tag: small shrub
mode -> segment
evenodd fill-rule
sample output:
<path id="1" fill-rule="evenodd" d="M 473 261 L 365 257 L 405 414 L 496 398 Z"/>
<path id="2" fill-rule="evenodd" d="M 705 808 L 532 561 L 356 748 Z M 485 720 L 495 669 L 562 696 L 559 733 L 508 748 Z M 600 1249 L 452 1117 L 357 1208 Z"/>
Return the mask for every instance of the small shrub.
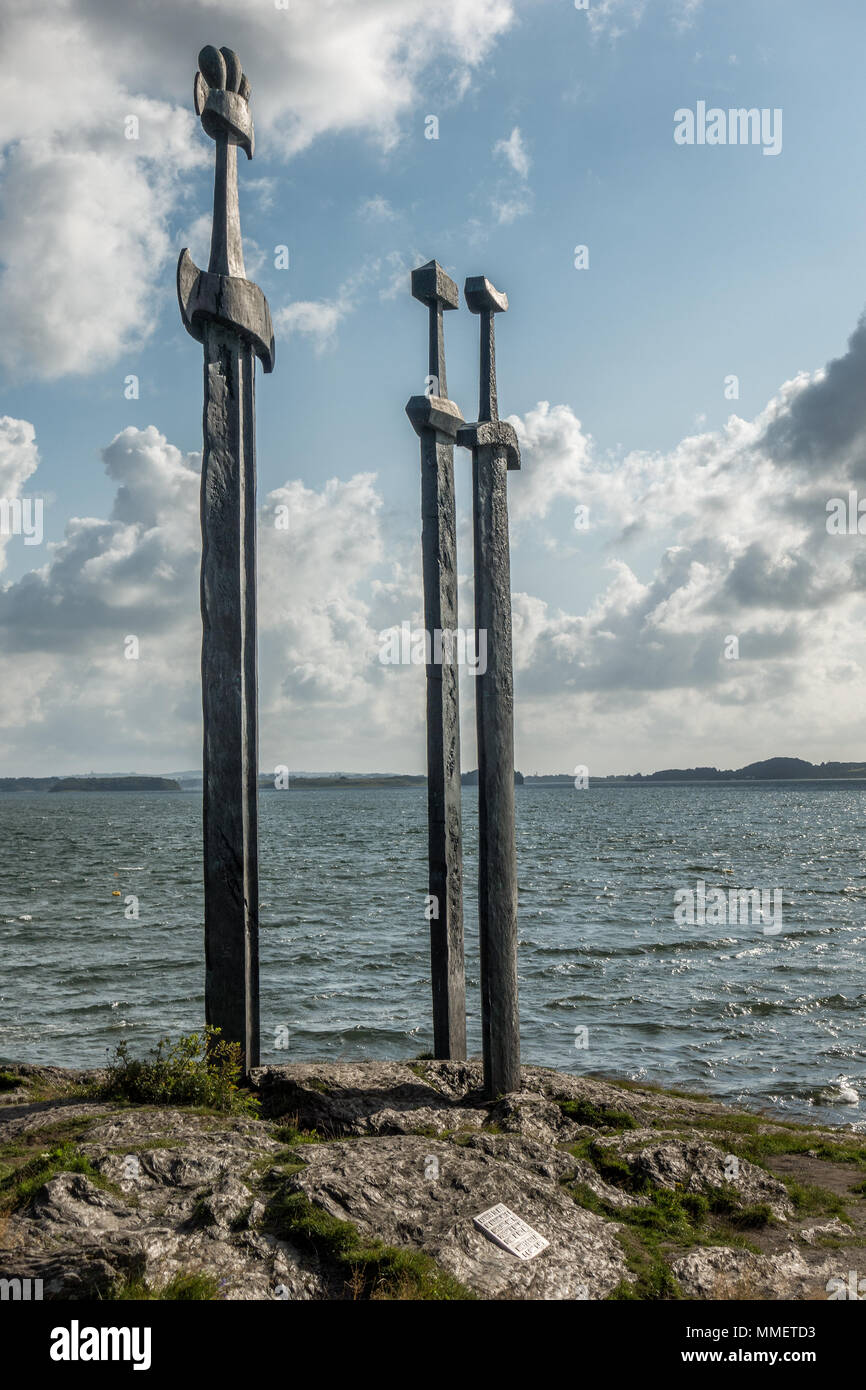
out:
<path id="1" fill-rule="evenodd" d="M 273 1136 L 277 1141 L 290 1147 L 300 1144 L 311 1144 L 323 1142 L 323 1137 L 317 1130 L 299 1129 L 297 1125 L 297 1114 L 292 1121 L 282 1123 L 273 1130 Z"/>
<path id="2" fill-rule="evenodd" d="M 257 1102 L 241 1095 L 238 1084 L 242 1071 L 242 1057 L 240 1045 L 219 1039 L 219 1029 L 208 1027 L 202 1032 L 181 1036 L 175 1044 L 167 1037 L 161 1040 L 145 1061 L 130 1057 L 126 1041 L 120 1043 L 110 1064 L 102 1094 L 109 1098 L 144 1104 L 201 1106 L 223 1112 L 256 1113 Z"/>

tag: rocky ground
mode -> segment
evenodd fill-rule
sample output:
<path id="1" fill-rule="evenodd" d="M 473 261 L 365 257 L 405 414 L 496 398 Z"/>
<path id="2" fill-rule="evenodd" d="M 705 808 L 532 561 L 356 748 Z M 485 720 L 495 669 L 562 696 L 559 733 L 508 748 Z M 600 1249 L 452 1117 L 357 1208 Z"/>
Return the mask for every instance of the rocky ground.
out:
<path id="1" fill-rule="evenodd" d="M 45 1298 L 186 1297 L 244 1299 L 422 1298 L 427 1299 L 826 1299 L 833 1280 L 866 1275 L 866 1137 L 846 1130 L 822 1130 L 733 1111 L 712 1100 L 525 1067 L 523 1090 L 490 1104 L 481 1100 L 478 1064 L 419 1062 L 302 1064 L 258 1069 L 253 1078 L 257 1116 L 136 1105 L 93 1099 L 97 1075 L 25 1066 L 3 1067 L 0 1094 L 0 1278 L 42 1279 Z M 548 1239 L 549 1247 L 532 1260 L 522 1262 L 476 1229 L 472 1217 L 502 1202 Z"/>

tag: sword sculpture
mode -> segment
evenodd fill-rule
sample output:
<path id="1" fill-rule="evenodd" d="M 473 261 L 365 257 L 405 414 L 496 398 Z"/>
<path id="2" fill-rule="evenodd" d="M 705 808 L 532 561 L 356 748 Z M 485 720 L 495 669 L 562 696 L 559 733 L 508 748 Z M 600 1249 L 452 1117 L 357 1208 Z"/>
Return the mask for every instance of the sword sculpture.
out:
<path id="1" fill-rule="evenodd" d="M 216 143 L 214 206 L 209 270 L 199 271 L 184 248 L 177 268 L 177 290 L 183 326 L 204 346 L 203 454 L 201 498 L 202 550 L 201 581 L 202 641 L 204 890 L 207 1023 L 221 1029 L 221 1039 L 241 1044 L 245 1071 L 259 1063 L 257 807 L 258 748 L 257 713 L 255 510 L 255 360 L 258 355 L 267 374 L 274 368 L 274 342 L 270 311 L 261 289 L 246 279 L 238 208 L 237 148 L 253 157 L 254 137 L 249 105 L 250 86 L 234 51 L 207 46 L 199 53 L 193 104 L 205 131 Z"/>
<path id="2" fill-rule="evenodd" d="M 475 619 L 478 636 L 487 631 L 487 661 L 484 673 L 479 672 L 475 682 L 479 780 L 479 926 L 484 1084 L 488 1099 L 520 1089 L 520 1053 L 517 975 L 517 880 L 514 811 L 512 626 L 507 498 L 507 470 L 520 468 L 519 448 L 513 427 L 499 420 L 495 360 L 494 315 L 508 309 L 508 299 L 484 277 L 467 278 L 463 291 L 470 311 L 481 316 L 480 396 L 478 421 L 458 429 L 457 444 L 472 450 L 474 551 Z"/>
<path id="3" fill-rule="evenodd" d="M 456 405 L 448 399 L 444 349 L 443 312 L 459 306 L 459 290 L 435 260 L 411 272 L 412 295 L 429 307 L 429 393 L 410 398 L 405 410 L 421 441 L 422 544 L 425 626 L 432 647 L 427 667 L 428 847 L 434 1049 L 435 1058 L 462 1060 L 466 1057 L 465 985 L 462 889 L 462 839 L 458 669 L 455 658 L 457 612 L 456 524 L 453 457 L 455 435 L 464 418 Z M 441 641 L 441 661 L 436 661 L 435 636 Z"/>

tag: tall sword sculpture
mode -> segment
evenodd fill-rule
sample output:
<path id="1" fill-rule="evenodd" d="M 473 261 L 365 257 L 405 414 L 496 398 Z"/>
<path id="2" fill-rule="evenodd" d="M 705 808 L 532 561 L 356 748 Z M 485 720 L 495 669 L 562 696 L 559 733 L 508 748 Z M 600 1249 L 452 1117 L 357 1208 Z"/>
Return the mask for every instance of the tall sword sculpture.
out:
<path id="1" fill-rule="evenodd" d="M 245 1071 L 259 1063 L 257 804 L 258 751 L 257 726 L 256 586 L 255 356 L 259 357 L 267 374 L 274 368 L 274 342 L 270 311 L 261 289 L 246 279 L 238 208 L 237 148 L 253 157 L 254 137 L 249 105 L 250 86 L 234 51 L 207 46 L 200 52 L 193 99 L 204 130 L 216 143 L 214 203 L 209 270 L 199 271 L 184 248 L 177 268 L 177 290 L 183 325 L 204 347 L 203 461 L 201 495 L 202 554 L 201 577 L 202 642 L 204 891 L 205 909 L 206 1021 L 221 1030 L 222 1039 L 241 1044 Z"/>
<path id="2" fill-rule="evenodd" d="M 473 483 L 475 619 L 478 634 L 487 631 L 487 668 L 475 682 L 479 778 L 479 921 L 484 1087 L 489 1099 L 520 1088 L 520 1057 L 517 970 L 517 885 L 514 798 L 512 627 L 507 492 L 507 470 L 520 468 L 519 448 L 513 426 L 499 420 L 496 381 L 494 315 L 508 309 L 508 299 L 484 277 L 467 278 L 463 291 L 470 311 L 481 316 L 480 393 L 478 421 L 458 429 L 457 445 L 473 450 Z"/>
<path id="3" fill-rule="evenodd" d="M 405 410 L 421 441 L 422 547 L 425 623 L 431 645 L 440 633 L 441 661 L 433 647 L 427 670 L 428 849 L 434 1041 L 435 1058 L 462 1060 L 466 1057 L 465 988 L 462 889 L 462 839 L 458 669 L 455 651 L 457 616 L 456 524 L 453 455 L 455 435 L 464 418 L 456 405 L 448 399 L 444 349 L 443 312 L 459 306 L 459 290 L 435 260 L 412 272 L 412 295 L 429 307 L 429 360 L 428 393 L 410 398 Z"/>

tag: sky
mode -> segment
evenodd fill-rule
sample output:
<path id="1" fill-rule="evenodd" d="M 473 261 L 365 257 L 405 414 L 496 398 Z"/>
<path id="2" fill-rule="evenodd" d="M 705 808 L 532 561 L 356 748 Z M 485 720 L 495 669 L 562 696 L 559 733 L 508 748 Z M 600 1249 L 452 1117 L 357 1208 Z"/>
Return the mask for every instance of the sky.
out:
<path id="1" fill-rule="evenodd" d="M 238 162 L 247 273 L 268 295 L 276 331 L 276 370 L 257 379 L 261 769 L 424 771 L 424 667 L 380 662 L 384 633 L 405 623 L 422 628 L 419 449 L 404 403 L 426 385 L 426 310 L 409 294 L 410 269 L 435 257 L 456 281 L 485 274 L 510 300 L 496 324 L 500 411 L 518 430 L 523 467 L 509 474 L 517 766 L 526 773 L 589 769 L 591 776 L 708 764 L 730 769 L 762 757 L 862 758 L 866 560 L 857 527 L 858 487 L 866 498 L 866 224 L 861 65 L 866 19 L 860 0 L 498 0 L 160 0 L 0 0 L 4 93 L 0 117 L 0 501 L 8 503 L 0 539 L 0 776 L 191 769 L 200 765 L 199 479 L 201 442 L 201 347 L 182 329 L 174 287 L 180 248 L 207 266 L 214 152 L 192 109 L 192 81 L 203 44 L 235 48 L 251 83 L 256 157 Z M 445 317 L 449 393 L 469 420 L 476 414 L 478 321 L 465 307 Z M 471 455 L 456 451 L 461 626 L 472 622 Z M 739 143 L 732 121 L 686 144 L 676 134 L 743 107 L 766 113 L 757 143 Z M 462 765 L 475 767 L 473 678 L 462 679 Z M 14 501 L 42 508 L 42 536 L 15 524 Z"/>

